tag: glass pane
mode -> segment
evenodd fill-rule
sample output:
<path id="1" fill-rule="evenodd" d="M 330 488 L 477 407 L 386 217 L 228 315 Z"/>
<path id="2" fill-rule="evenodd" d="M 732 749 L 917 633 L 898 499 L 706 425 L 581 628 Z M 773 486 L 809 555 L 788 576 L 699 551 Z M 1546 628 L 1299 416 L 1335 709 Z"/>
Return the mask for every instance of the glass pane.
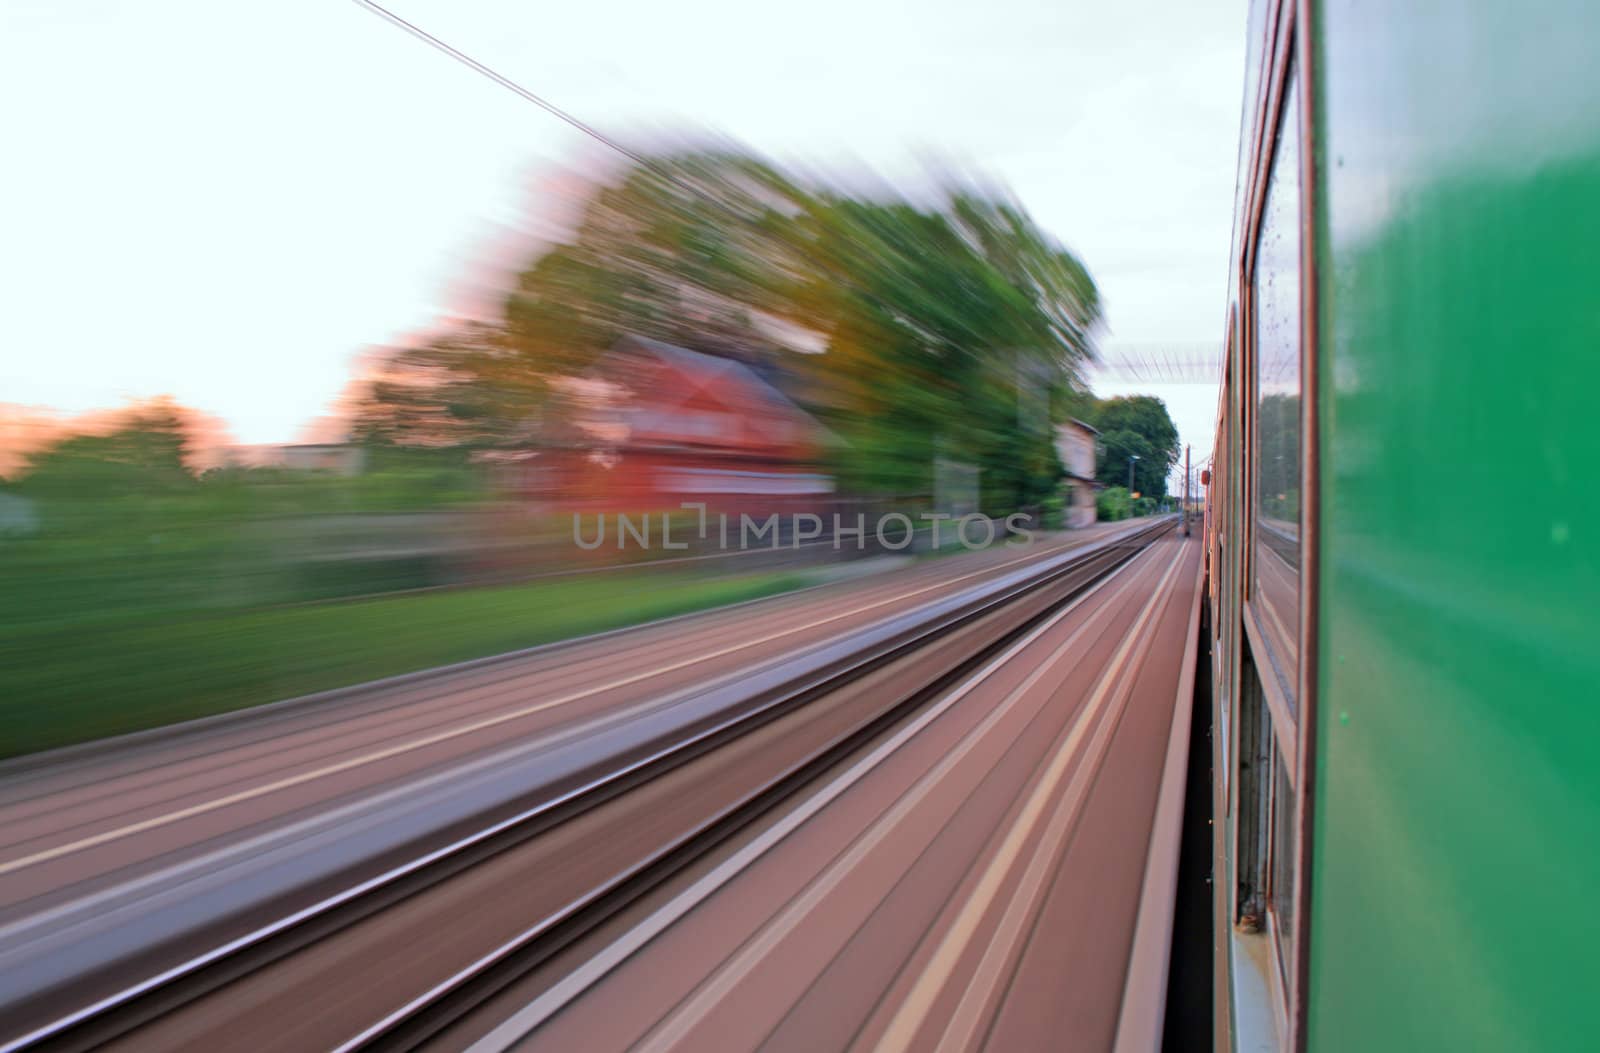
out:
<path id="1" fill-rule="evenodd" d="M 1290 88 L 1285 97 L 1257 249 L 1253 283 L 1257 333 L 1257 425 L 1254 577 L 1253 592 L 1260 623 L 1267 637 L 1271 665 L 1293 706 L 1298 660 L 1300 533 L 1300 369 L 1302 356 L 1300 321 L 1300 225 L 1298 96 L 1292 66 L 1288 73 Z"/>
<path id="2" fill-rule="evenodd" d="M 1274 764 L 1276 771 L 1273 806 L 1273 819 L 1270 906 L 1273 913 L 1280 960 L 1285 963 L 1291 960 L 1296 882 L 1294 817 L 1295 813 L 1295 791 L 1288 778 L 1281 754 L 1275 751 Z"/>

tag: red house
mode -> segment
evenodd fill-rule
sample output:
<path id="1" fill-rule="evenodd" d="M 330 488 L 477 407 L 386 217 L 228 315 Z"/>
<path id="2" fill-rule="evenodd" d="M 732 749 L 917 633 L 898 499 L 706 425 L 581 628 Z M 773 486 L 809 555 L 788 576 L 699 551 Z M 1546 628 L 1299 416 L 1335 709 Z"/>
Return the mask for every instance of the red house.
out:
<path id="1" fill-rule="evenodd" d="M 822 508 L 833 490 L 832 479 L 821 469 L 823 449 L 831 433 L 752 366 L 734 359 L 702 353 L 631 335 L 623 339 L 595 365 L 586 381 L 595 392 L 591 418 L 580 422 L 581 441 L 546 442 L 537 459 L 540 496 L 566 511 L 667 512 L 686 502 L 704 502 L 709 513 L 786 513 Z"/>

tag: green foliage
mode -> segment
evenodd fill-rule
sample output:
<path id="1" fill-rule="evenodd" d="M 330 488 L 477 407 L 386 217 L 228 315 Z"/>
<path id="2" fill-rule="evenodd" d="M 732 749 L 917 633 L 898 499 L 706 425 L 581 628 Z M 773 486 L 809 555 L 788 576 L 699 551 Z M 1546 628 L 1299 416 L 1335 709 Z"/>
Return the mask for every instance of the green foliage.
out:
<path id="1" fill-rule="evenodd" d="M 180 413 L 135 410 L 108 434 L 71 436 L 36 454 L 5 495 L 29 508 L 30 528 L 0 536 L 0 665 L 7 673 L 0 696 L 0 756 L 56 746 L 737 600 L 790 587 L 794 579 L 772 575 L 709 581 L 651 571 L 490 588 L 454 589 L 404 597 L 370 598 L 370 594 L 452 582 L 450 532 L 468 521 L 457 513 L 482 499 L 481 479 L 461 448 L 370 448 L 364 473 L 352 476 L 280 469 L 214 468 L 196 477 L 185 464 L 190 432 Z M 308 605 L 360 594 L 368 599 Z"/>
<path id="2" fill-rule="evenodd" d="M 615 183 L 594 187 L 575 235 L 526 263 L 505 298 L 498 317 L 391 354 L 360 400 L 356 433 L 363 441 L 424 446 L 509 446 L 528 441 L 532 433 L 567 414 L 549 381 L 581 374 L 625 334 L 635 334 L 710 353 L 770 354 L 775 347 L 753 322 L 752 312 L 780 313 L 784 291 L 800 268 L 798 224 L 812 199 L 771 166 L 745 154 L 717 149 L 656 157 L 649 166 L 634 165 Z"/>
<path id="3" fill-rule="evenodd" d="M 176 406 L 164 401 L 130 410 L 113 431 L 103 435 L 87 434 L 70 436 L 32 455 L 15 489 L 26 497 L 41 499 L 87 495 L 106 497 L 165 495 L 180 492 L 192 486 L 194 481 L 184 463 L 188 442 L 185 425 Z"/>
<path id="4" fill-rule="evenodd" d="M 422 449 L 454 448 L 467 449 L 498 445 L 516 438 L 548 397 L 545 374 L 522 366 L 503 326 L 471 323 L 417 347 L 398 350 L 381 363 L 357 406 L 352 425 L 353 439 L 372 448 L 401 445 Z"/>
<path id="5" fill-rule="evenodd" d="M 1129 491 L 1123 486 L 1112 486 L 1098 492 L 1096 496 L 1097 518 L 1101 521 L 1116 521 L 1128 518 L 1132 515 Z"/>
<path id="6" fill-rule="evenodd" d="M 1098 520 L 1104 521 L 1117 521 L 1136 516 L 1146 516 L 1155 514 L 1159 507 L 1158 499 L 1142 495 L 1136 499 L 1132 499 L 1128 490 L 1122 486 L 1113 486 L 1100 491 L 1096 498 Z"/>
<path id="7" fill-rule="evenodd" d="M 1097 462 L 1097 478 L 1108 485 L 1127 486 L 1130 461 L 1135 454 L 1139 459 L 1133 462 L 1133 490 L 1157 498 L 1167 495 L 1167 477 L 1181 454 L 1177 430 L 1161 400 L 1152 396 L 1137 395 L 1102 400 L 1095 405 L 1092 422 L 1101 432 L 1101 453 Z"/>
<path id="8" fill-rule="evenodd" d="M 983 510 L 997 514 L 1040 501 L 1057 483 L 1062 471 L 1050 437 L 1048 397 L 1039 419 L 1029 420 L 1023 409 L 1025 396 L 1073 383 L 1087 353 L 1083 333 L 1099 312 L 1094 286 L 1074 257 L 1051 247 L 1017 206 L 955 194 L 946 212 L 828 196 L 812 213 L 815 266 L 797 291 L 790 309 L 796 322 L 824 329 L 828 352 L 816 358 L 817 388 L 826 394 L 830 422 L 848 441 L 837 453 L 839 476 L 851 487 L 875 490 L 880 472 L 901 476 L 889 492 L 925 491 L 932 450 L 936 447 L 983 469 Z"/>
<path id="9" fill-rule="evenodd" d="M 1058 489 L 1045 497 L 1041 503 L 1041 508 L 1044 524 L 1047 529 L 1062 529 L 1065 525 L 1065 499 Z"/>
<path id="10" fill-rule="evenodd" d="M 0 756 L 29 752 L 252 705 L 779 592 L 802 583 L 793 575 L 767 574 L 709 580 L 686 574 L 623 571 L 594 578 L 561 579 L 507 587 L 455 590 L 302 607 L 239 611 L 172 619 L 120 617 L 66 625 L 31 624 L 5 633 L 0 654 L 7 662 L 7 688 L 0 696 Z"/>
<path id="11" fill-rule="evenodd" d="M 1042 435 L 1030 434 L 1014 428 L 995 428 L 980 447 L 980 509 L 991 515 L 1003 515 L 1020 508 L 1036 508 L 1057 492 L 1064 470 L 1054 443 Z"/>
<path id="12" fill-rule="evenodd" d="M 737 150 L 715 149 L 658 157 L 593 190 L 574 236 L 525 262 L 496 315 L 387 354 L 356 401 L 352 433 L 366 454 L 366 469 L 352 477 L 272 469 L 191 470 L 190 415 L 167 401 L 133 412 L 109 434 L 73 436 L 37 454 L 9 487 L 38 523 L 0 546 L 0 634 L 29 658 L 11 696 L 51 729 L 32 741 L 48 742 L 81 713 L 86 734 L 234 705 L 527 640 L 524 629 L 506 624 L 454 650 L 418 646 L 419 638 L 457 629 L 408 621 L 392 640 L 354 604 L 350 631 L 336 632 L 347 611 L 292 618 L 268 607 L 460 580 L 445 564 L 456 550 L 453 513 L 485 495 L 472 455 L 486 449 L 520 448 L 562 432 L 574 413 L 563 393 L 626 333 L 744 359 L 787 381 L 786 387 L 842 440 L 824 455 L 844 491 L 893 497 L 908 510 L 930 493 L 936 457 L 978 467 L 980 509 L 994 516 L 1052 501 L 1062 475 L 1049 424 L 1086 399 L 1079 373 L 1101 305 L 1084 265 L 1042 233 L 1016 201 L 945 179 L 943 192 L 919 203 L 803 185 L 773 166 Z M 135 715 L 86 714 L 70 700 L 115 697 Z M 799 328 L 822 353 L 798 355 L 772 333 Z M 578 630 L 580 624 L 558 608 L 536 635 Z M 434 611 L 480 625 L 473 611 L 441 601 Z M 65 672 L 92 654 L 95 667 L 76 679 Z M 325 638 L 351 650 L 335 655 L 317 650 Z"/>
<path id="13" fill-rule="evenodd" d="M 11 492 L 34 503 L 38 529 L 0 544 L 0 588 L 10 601 L 0 608 L 0 631 L 138 616 L 154 617 L 441 584 L 441 568 L 424 566 L 414 555 L 390 560 L 329 560 L 333 546 L 379 548 L 399 537 L 408 542 L 387 547 L 416 549 L 415 538 L 433 522 L 482 498 L 482 484 L 459 450 L 385 450 L 372 455 L 368 471 L 353 477 L 277 469 L 213 469 L 196 478 L 182 463 L 188 435 L 178 423 L 135 415 L 133 423 L 104 436 L 72 436 L 38 454 Z"/>
<path id="14" fill-rule="evenodd" d="M 1259 453 L 1258 460 L 1260 509 L 1266 517 L 1295 523 L 1299 518 L 1300 455 L 1300 398 L 1298 394 L 1268 394 L 1262 396 L 1258 411 Z"/>
<path id="15" fill-rule="evenodd" d="M 415 445 L 513 445 L 566 414 L 551 381 L 580 373 L 628 332 L 699 350 L 760 361 L 793 378 L 803 400 L 842 440 L 830 453 L 841 488 L 858 493 L 925 495 L 931 491 L 933 460 L 940 455 L 983 468 L 982 506 L 995 514 L 1039 502 L 1061 477 L 1048 426 L 1055 415 L 1085 398 L 1078 371 L 1088 355 L 1087 331 L 1100 316 L 1098 293 L 1082 263 L 1043 234 L 1015 201 L 948 181 L 941 199 L 930 205 L 804 186 L 768 163 L 734 150 L 718 149 L 661 156 L 594 190 L 575 236 L 526 264 L 496 320 L 393 355 L 363 400 L 357 431 L 370 442 Z M 781 348 L 758 317 L 790 323 L 820 339 L 825 353 L 797 356 Z"/>

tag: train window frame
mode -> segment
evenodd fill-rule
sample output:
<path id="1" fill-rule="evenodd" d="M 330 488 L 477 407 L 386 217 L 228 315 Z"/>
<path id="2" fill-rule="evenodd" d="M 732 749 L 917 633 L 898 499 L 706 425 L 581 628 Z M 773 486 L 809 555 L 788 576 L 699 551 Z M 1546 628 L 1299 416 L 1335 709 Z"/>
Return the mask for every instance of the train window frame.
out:
<path id="1" fill-rule="evenodd" d="M 1317 331 L 1314 122 L 1311 42 L 1295 28 L 1305 16 L 1305 0 L 1278 0 L 1258 105 L 1235 272 L 1239 360 L 1226 375 L 1234 387 L 1229 413 L 1240 444 L 1228 451 L 1241 467 L 1228 511 L 1238 547 L 1231 546 L 1238 580 L 1238 605 L 1230 611 L 1233 686 L 1224 706 L 1232 705 L 1234 761 L 1225 769 L 1234 786 L 1226 793 L 1231 864 L 1229 871 L 1235 969 L 1243 956 L 1262 963 L 1270 1016 L 1283 1049 L 1297 1049 L 1303 1038 L 1308 962 L 1313 735 L 1316 716 L 1318 541 Z M 1293 627 L 1298 647 L 1291 684 L 1284 684 L 1273 661 L 1255 595 L 1259 427 L 1256 259 L 1288 107 L 1295 109 L 1298 204 L 1298 332 L 1300 471 L 1298 591 Z M 1266 745 L 1269 763 L 1256 756 L 1250 778 L 1239 778 L 1247 752 Z M 1242 918 L 1243 893 L 1254 892 L 1260 913 Z"/>
<path id="2" fill-rule="evenodd" d="M 1249 631 L 1241 643 L 1238 709 L 1235 725 L 1238 738 L 1232 808 L 1231 923 L 1240 946 L 1255 947 L 1247 953 L 1265 966 L 1261 976 L 1268 995 L 1268 1008 L 1282 1048 L 1290 1050 L 1294 1024 L 1295 986 L 1300 957 L 1300 930 L 1304 915 L 1298 904 L 1305 873 L 1299 850 L 1300 783 L 1294 762 L 1294 737 L 1288 739 L 1268 699 L 1266 686 L 1273 677 L 1263 675 Z M 1284 918 L 1277 896 L 1287 850 L 1291 886 L 1290 910 Z M 1280 777 L 1290 785 L 1287 826 L 1293 835 L 1287 844 L 1278 836 L 1284 821 L 1284 798 L 1279 792 Z"/>
<path id="3" fill-rule="evenodd" d="M 1231 922 L 1241 933 L 1261 933 L 1267 924 L 1266 905 L 1271 797 L 1270 765 L 1277 750 L 1275 729 L 1270 710 L 1261 700 L 1261 682 L 1251 650 L 1243 648 L 1235 729 L 1237 738 L 1234 763 L 1233 846 Z"/>
<path id="4" fill-rule="evenodd" d="M 1277 854 L 1280 846 L 1276 838 L 1280 800 L 1276 785 L 1282 753 L 1274 748 L 1274 763 L 1270 774 L 1272 806 L 1268 814 L 1267 840 L 1269 847 L 1265 864 L 1267 876 L 1262 927 L 1259 937 L 1265 940 L 1265 947 L 1271 966 L 1267 980 L 1272 993 L 1272 1009 L 1278 1033 L 1283 1039 L 1285 1049 L 1293 1049 L 1295 990 L 1298 962 L 1298 910 L 1291 909 L 1286 933 L 1281 912 L 1276 907 Z M 1292 867 L 1294 889 L 1292 895 L 1298 895 L 1299 871 L 1297 865 Z M 1297 823 L 1291 819 L 1290 830 L 1297 829 Z M 1295 851 L 1294 842 L 1290 842 L 1291 852 Z"/>
<path id="5" fill-rule="evenodd" d="M 1249 575 L 1249 524 L 1247 514 L 1250 474 L 1244 465 L 1250 432 L 1249 407 L 1244 395 L 1248 382 L 1252 345 L 1249 327 L 1236 319 L 1234 332 L 1236 353 L 1230 380 L 1230 413 L 1228 502 L 1226 512 L 1228 523 L 1229 572 L 1226 584 L 1229 615 L 1226 661 L 1228 686 L 1227 705 L 1231 708 L 1234 728 L 1229 740 L 1237 756 L 1239 702 L 1242 692 L 1246 639 L 1240 615 L 1245 606 Z M 1240 286 L 1236 313 L 1246 317 L 1250 307 L 1245 287 Z M 1237 822 L 1237 800 L 1229 797 L 1229 816 Z M 1230 767 L 1230 777 L 1236 768 L 1236 763 Z"/>
<path id="6" fill-rule="evenodd" d="M 1298 810 L 1299 788 L 1294 769 L 1284 754 L 1280 743 L 1275 745 L 1271 776 L 1271 805 L 1266 834 L 1269 847 L 1267 862 L 1265 908 L 1268 927 L 1276 950 L 1281 980 L 1287 989 L 1291 980 L 1290 968 L 1294 958 L 1293 940 L 1297 934 L 1297 912 L 1295 905 L 1299 882 L 1298 851 Z M 1285 878 L 1288 886 L 1286 899 L 1279 884 Z"/>
<path id="7" fill-rule="evenodd" d="M 1261 675 L 1257 664 L 1257 676 L 1265 705 L 1271 716 L 1274 735 L 1279 748 L 1289 760 L 1291 771 L 1297 774 L 1298 763 L 1298 715 L 1291 709 L 1276 675 Z M 1267 642 L 1253 612 L 1247 605 L 1243 610 L 1243 622 L 1246 640 L 1253 654 L 1262 654 Z"/>
<path id="8" fill-rule="evenodd" d="M 1244 510 L 1247 555 L 1241 560 L 1245 581 L 1243 610 L 1255 623 L 1265 681 L 1276 681 L 1274 696 L 1298 722 L 1305 643 L 1302 633 L 1307 589 L 1305 559 L 1306 518 L 1303 498 L 1296 503 L 1297 564 L 1293 567 L 1294 611 L 1278 611 L 1259 590 L 1262 539 L 1261 508 L 1263 371 L 1260 308 L 1261 244 L 1266 231 L 1274 179 L 1284 174 L 1279 163 L 1289 161 L 1282 148 L 1292 140 L 1295 196 L 1295 325 L 1299 443 L 1303 454 L 1305 442 L 1305 375 L 1311 347 L 1304 334 L 1307 231 L 1305 221 L 1307 202 L 1304 173 L 1307 152 L 1296 35 L 1291 24 L 1284 31 L 1286 42 L 1279 75 L 1271 82 L 1274 95 L 1266 109 L 1256 169 L 1258 183 L 1246 232 L 1247 255 L 1240 273 L 1242 297 L 1247 305 L 1245 324 L 1250 347 L 1242 401 L 1248 410 L 1248 481 Z M 1304 486 L 1303 455 L 1295 468 Z M 1277 620 L 1277 630 L 1269 631 L 1268 618 Z"/>
<path id="9" fill-rule="evenodd" d="M 1217 472 L 1214 453 L 1211 483 L 1207 493 L 1208 515 L 1215 515 L 1209 530 L 1215 547 L 1212 556 L 1212 590 L 1214 595 L 1213 658 L 1220 683 L 1218 714 L 1220 755 L 1218 769 L 1223 780 L 1221 797 L 1229 815 L 1232 811 L 1233 708 L 1231 702 L 1238 682 L 1235 662 L 1237 627 L 1232 618 L 1238 586 L 1232 573 L 1224 573 L 1222 569 L 1236 567 L 1229 547 L 1237 543 L 1237 524 L 1232 513 L 1236 487 L 1232 474 L 1239 461 L 1235 448 L 1237 428 L 1234 399 L 1239 386 L 1234 377 L 1242 353 L 1236 306 L 1230 307 L 1224 355 L 1218 436 L 1224 470 Z"/>

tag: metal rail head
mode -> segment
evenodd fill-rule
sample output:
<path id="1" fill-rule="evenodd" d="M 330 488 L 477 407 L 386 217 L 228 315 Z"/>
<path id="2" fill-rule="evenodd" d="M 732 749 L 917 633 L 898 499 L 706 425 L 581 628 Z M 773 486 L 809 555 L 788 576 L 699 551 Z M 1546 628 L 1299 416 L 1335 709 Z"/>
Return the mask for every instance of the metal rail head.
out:
<path id="1" fill-rule="evenodd" d="M 340 887 L 311 902 L 289 899 L 274 921 L 244 929 L 203 951 L 155 969 L 138 982 L 78 1001 L 79 1008 L 38 1023 L 7 1041 L 0 1037 L 0 1053 L 90 1030 L 121 1033 L 114 1016 L 139 1017 L 134 1005 L 157 999 L 165 1010 L 205 994 L 217 984 L 213 980 L 255 953 L 268 962 L 282 955 L 263 952 L 268 944 L 296 948 L 296 934 L 336 924 L 338 916 L 364 917 L 366 904 L 396 888 L 423 887 L 456 874 L 461 860 L 503 840 L 530 836 L 557 815 L 562 821 L 619 792 L 619 787 L 660 774 L 708 748 L 828 689 L 842 685 L 895 656 L 913 651 L 1078 571 L 1092 570 L 1091 584 L 1125 564 L 1173 526 L 1172 516 L 1052 556 L 882 620 L 876 625 L 798 654 L 755 676 L 743 674 L 714 689 L 691 695 L 698 717 L 675 727 L 663 719 L 653 734 L 591 761 L 589 767 L 558 785 L 528 788 L 526 765 L 518 766 L 514 793 L 484 805 L 483 814 L 497 817 L 464 835 L 454 822 L 445 841 L 427 845 L 427 831 L 406 830 L 411 858 L 375 872 L 351 873 Z M 36 990 L 30 1002 L 71 1001 L 71 976 L 64 983 Z M 252 905 L 240 915 L 255 918 L 273 907 L 271 899 Z M 515 801 L 528 802 L 542 792 L 545 798 L 514 808 Z"/>

